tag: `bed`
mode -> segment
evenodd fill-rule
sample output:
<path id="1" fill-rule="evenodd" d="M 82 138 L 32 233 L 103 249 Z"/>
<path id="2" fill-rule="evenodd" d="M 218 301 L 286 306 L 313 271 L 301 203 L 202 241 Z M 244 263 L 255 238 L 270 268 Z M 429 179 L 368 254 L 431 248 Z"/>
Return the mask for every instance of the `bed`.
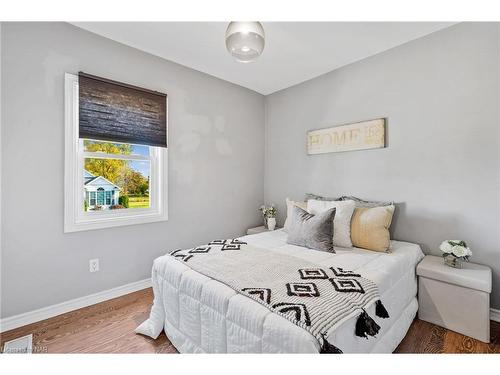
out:
<path id="1" fill-rule="evenodd" d="M 173 345 L 182 353 L 319 353 L 321 344 L 310 333 L 250 298 L 237 292 L 228 286 L 193 270 L 186 264 L 169 255 L 156 258 L 153 266 L 152 277 L 154 301 L 150 317 L 135 330 L 156 339 L 163 329 Z M 328 334 L 328 341 L 340 344 L 344 353 L 392 353 L 406 334 L 418 310 L 415 267 L 424 256 L 419 246 L 408 242 L 391 241 L 391 253 L 381 253 L 355 248 L 335 248 L 336 254 L 318 251 L 287 244 L 287 235 L 282 229 L 239 238 L 251 245 L 277 253 L 284 253 L 325 266 L 334 260 L 337 265 L 360 273 L 377 284 L 386 309 L 390 312 L 390 317 L 379 321 L 381 328 L 379 334 L 368 339 L 354 335 L 355 318 L 349 319 Z M 376 307 L 372 305 L 365 311 L 372 316 Z"/>

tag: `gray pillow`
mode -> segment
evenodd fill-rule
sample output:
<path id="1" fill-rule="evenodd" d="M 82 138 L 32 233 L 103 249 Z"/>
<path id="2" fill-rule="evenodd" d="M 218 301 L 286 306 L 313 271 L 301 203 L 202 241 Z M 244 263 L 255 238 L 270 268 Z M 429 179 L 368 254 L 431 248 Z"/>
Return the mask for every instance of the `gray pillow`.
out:
<path id="1" fill-rule="evenodd" d="M 337 201 L 342 199 L 338 198 L 326 197 L 314 194 L 308 193 L 306 193 L 305 197 L 305 201 L 311 200 L 328 201 Z"/>
<path id="2" fill-rule="evenodd" d="M 335 208 L 330 209 L 319 214 L 313 215 L 302 209 L 294 205 L 290 219 L 287 241 L 287 243 L 317 250 L 335 253 L 333 246 L 333 221 L 335 214 Z"/>
<path id="3" fill-rule="evenodd" d="M 392 202 L 376 201 L 369 201 L 358 198 L 354 196 L 343 196 L 339 198 L 340 201 L 351 200 L 355 201 L 356 205 L 356 207 L 363 207 L 370 208 L 377 207 L 394 205 L 394 203 Z"/>

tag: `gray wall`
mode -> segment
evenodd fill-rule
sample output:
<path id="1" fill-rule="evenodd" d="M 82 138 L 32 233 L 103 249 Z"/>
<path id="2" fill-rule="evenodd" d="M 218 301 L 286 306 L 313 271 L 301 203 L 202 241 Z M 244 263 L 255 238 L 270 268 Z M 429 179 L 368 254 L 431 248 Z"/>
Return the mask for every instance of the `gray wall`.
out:
<path id="1" fill-rule="evenodd" d="M 499 59 L 500 29 L 498 24 L 461 24 L 266 97 L 264 122 L 264 98 L 256 93 L 64 24 L 3 23 L 1 32 L 2 152 L 1 317 L 7 317 L 149 277 L 152 260 L 169 249 L 193 245 L 221 236 L 233 236 L 260 222 L 256 209 L 265 194 L 266 201 L 278 203 L 283 214 L 285 196 L 301 199 L 306 192 L 334 195 L 348 193 L 374 199 L 391 199 L 401 203 L 393 228 L 395 238 L 421 243 L 425 251 L 435 253 L 441 239 L 464 238 L 474 250 L 474 261 L 491 265 L 495 270 L 493 306 L 500 309 L 500 208 Z M 158 223 L 67 234 L 63 234 L 63 160 L 63 74 L 81 70 L 169 93 L 169 222 Z M 388 116 L 388 149 L 305 156 L 306 130 L 383 116 Z M 90 275 L 87 260 L 99 257 L 102 271 Z M 264 189 L 260 182 L 264 174 L 263 138 L 266 144 Z"/>
<path id="2" fill-rule="evenodd" d="M 419 243 L 426 252 L 439 254 L 438 245 L 444 239 L 465 239 L 473 250 L 473 261 L 490 265 L 494 271 L 492 307 L 500 308 L 500 178 L 499 59 L 500 29 L 498 24 L 460 24 L 332 72 L 299 85 L 266 97 L 265 201 L 278 203 L 281 213 L 285 212 L 284 201 L 286 196 L 301 199 L 308 192 L 333 196 L 351 194 L 366 198 L 401 202 L 393 227 L 394 238 Z M 388 117 L 388 149 L 306 156 L 305 144 L 307 130 L 378 117 Z"/>
<path id="3" fill-rule="evenodd" d="M 2 221 L 1 316 L 6 317 L 104 290 L 149 277 L 153 259 L 169 250 L 199 244 L 217 237 L 241 236 L 248 227 L 260 223 L 257 208 L 263 201 L 264 97 L 254 92 L 136 50 L 63 23 L 4 23 L 2 33 L 2 92 L 9 94 L 2 97 Z M 169 221 L 165 222 L 67 234 L 63 234 L 63 172 L 64 160 L 63 85 L 65 72 L 77 73 L 78 70 L 169 93 Z M 89 274 L 88 261 L 92 258 L 100 258 L 100 272 Z"/>

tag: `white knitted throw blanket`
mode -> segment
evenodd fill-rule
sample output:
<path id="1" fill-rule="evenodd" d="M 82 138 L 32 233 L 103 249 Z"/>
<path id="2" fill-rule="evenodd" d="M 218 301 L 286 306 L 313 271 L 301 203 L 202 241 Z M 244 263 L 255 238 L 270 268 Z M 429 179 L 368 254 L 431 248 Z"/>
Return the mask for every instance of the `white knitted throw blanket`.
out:
<path id="1" fill-rule="evenodd" d="M 359 315 L 355 334 L 362 337 L 374 336 L 381 329 L 376 322 L 366 314 L 364 309 L 376 302 L 376 313 L 378 317 L 387 318 L 388 314 L 379 299 L 379 293 L 376 284 L 357 273 L 337 267 L 334 263 L 325 267 L 293 256 L 252 246 L 237 239 L 228 240 L 215 240 L 206 245 L 186 250 L 174 250 L 170 255 L 190 266 L 193 270 L 225 284 L 240 293 L 253 299 L 267 307 L 273 312 L 282 316 L 309 332 L 318 340 L 323 353 L 341 352 L 341 350 L 327 341 L 326 337 L 330 331 L 354 316 Z"/>

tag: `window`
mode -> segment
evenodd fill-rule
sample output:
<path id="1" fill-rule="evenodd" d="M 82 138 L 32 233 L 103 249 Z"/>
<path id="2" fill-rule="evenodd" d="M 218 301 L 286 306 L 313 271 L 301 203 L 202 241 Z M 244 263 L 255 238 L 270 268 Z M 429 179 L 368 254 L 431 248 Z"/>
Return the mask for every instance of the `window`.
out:
<path id="1" fill-rule="evenodd" d="M 96 192 L 90 192 L 90 202 L 89 202 L 92 206 L 96 205 Z"/>
<path id="2" fill-rule="evenodd" d="M 86 194 L 97 189 L 97 203 L 88 201 L 84 206 L 89 211 L 116 209 L 150 208 L 149 186 L 151 175 L 152 152 L 149 146 L 128 144 L 123 143 L 98 141 L 84 139 L 80 139 L 79 148 L 83 148 L 84 162 L 84 177 L 82 189 Z"/>
<path id="3" fill-rule="evenodd" d="M 102 188 L 98 188 L 97 191 L 97 205 L 100 206 L 104 205 L 104 189 Z"/>
<path id="4" fill-rule="evenodd" d="M 106 191 L 106 200 L 105 204 L 109 206 L 110 206 L 115 203 L 112 203 L 112 197 L 111 199 L 112 193 L 111 191 Z"/>
<path id="5" fill-rule="evenodd" d="M 66 128 L 65 151 L 65 232 L 70 232 L 161 221 L 167 220 L 167 147 L 159 147 L 142 144 L 127 143 L 120 140 L 80 138 L 79 119 L 79 80 L 77 75 L 65 74 L 65 124 Z"/>

